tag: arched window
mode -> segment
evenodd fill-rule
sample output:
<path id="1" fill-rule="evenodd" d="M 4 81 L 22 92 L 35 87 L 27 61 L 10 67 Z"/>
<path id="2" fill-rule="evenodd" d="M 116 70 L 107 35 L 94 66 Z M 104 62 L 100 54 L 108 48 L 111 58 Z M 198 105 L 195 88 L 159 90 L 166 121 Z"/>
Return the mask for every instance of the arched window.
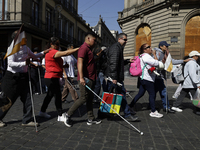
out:
<path id="1" fill-rule="evenodd" d="M 196 50 L 199 51 L 199 47 L 200 35 L 200 15 L 196 16 L 195 16 L 190 19 L 187 23 L 185 29 L 185 56 L 187 56 L 192 50 Z"/>
<path id="2" fill-rule="evenodd" d="M 146 24 L 143 24 L 139 26 L 136 32 L 136 40 L 135 44 L 136 44 L 135 56 L 139 55 L 138 54 L 139 49 L 141 46 L 142 45 L 146 43 L 150 45 L 151 45 L 151 31 L 150 27 Z"/>

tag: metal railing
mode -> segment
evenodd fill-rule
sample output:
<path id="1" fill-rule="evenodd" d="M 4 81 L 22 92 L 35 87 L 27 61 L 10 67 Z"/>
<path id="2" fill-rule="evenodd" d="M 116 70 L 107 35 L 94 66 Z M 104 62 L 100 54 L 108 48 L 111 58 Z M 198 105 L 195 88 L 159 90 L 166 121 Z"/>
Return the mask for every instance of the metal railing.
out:
<path id="1" fill-rule="evenodd" d="M 64 8 L 65 9 L 69 10 L 71 13 L 76 14 L 77 14 L 77 10 L 72 6 L 70 2 L 68 2 L 65 0 L 53 0 L 56 2 L 60 4 L 62 4 L 62 5 Z"/>
<path id="2" fill-rule="evenodd" d="M 0 21 L 10 21 L 11 19 L 10 14 L 11 16 L 11 13 L 7 11 L 2 12 L 1 10 L 0 12 Z M 13 18 L 16 18 L 16 12 L 13 12 Z M 20 13 L 21 13 L 21 12 L 20 11 Z"/>
<path id="3" fill-rule="evenodd" d="M 38 28 L 46 31 L 50 33 L 53 33 L 53 25 L 50 25 L 48 24 L 44 21 L 40 19 L 36 19 L 36 18 L 29 15 L 25 13 L 19 12 L 8 12 L 8 11 L 3 14 L 0 12 L 0 22 L 6 22 L 4 23 L 12 21 L 14 22 L 15 21 L 21 21 L 25 23 L 29 23 L 34 26 Z"/>
<path id="4" fill-rule="evenodd" d="M 55 30 L 55 36 L 60 38 L 70 43 L 77 44 L 76 42 L 78 41 L 70 35 L 68 34 L 65 33 L 67 32 L 63 32 L 59 30 Z"/>
<path id="5" fill-rule="evenodd" d="M 0 11 L 0 18 L 5 18 L 3 19 L 5 20 L 0 20 L 1 23 L 1 21 L 6 23 L 6 22 L 10 23 L 10 21 L 22 21 L 24 23 L 29 23 L 34 26 L 42 30 L 44 30 L 52 34 L 54 33 L 52 32 L 55 32 L 55 36 L 67 41 L 67 42 L 72 43 L 75 45 L 81 45 L 82 43 L 78 41 L 73 37 L 65 32 L 61 32 L 60 30 L 56 29 L 55 30 L 53 24 L 48 24 L 44 21 L 39 19 L 35 20 L 37 19 L 27 14 L 19 12 L 5 12 L 3 17 L 2 17 L 2 13 Z M 16 19 L 19 18 L 23 18 L 23 20 L 21 19 Z"/>

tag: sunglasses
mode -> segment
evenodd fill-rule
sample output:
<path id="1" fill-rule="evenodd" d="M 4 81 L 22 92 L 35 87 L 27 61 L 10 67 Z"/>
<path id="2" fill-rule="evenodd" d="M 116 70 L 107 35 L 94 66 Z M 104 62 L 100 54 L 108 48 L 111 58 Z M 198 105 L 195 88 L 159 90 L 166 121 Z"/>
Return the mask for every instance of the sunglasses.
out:
<path id="1" fill-rule="evenodd" d="M 151 48 L 151 46 L 147 46 L 145 49 Z"/>
<path id="2" fill-rule="evenodd" d="M 122 39 L 125 41 L 127 41 L 127 39 Z"/>

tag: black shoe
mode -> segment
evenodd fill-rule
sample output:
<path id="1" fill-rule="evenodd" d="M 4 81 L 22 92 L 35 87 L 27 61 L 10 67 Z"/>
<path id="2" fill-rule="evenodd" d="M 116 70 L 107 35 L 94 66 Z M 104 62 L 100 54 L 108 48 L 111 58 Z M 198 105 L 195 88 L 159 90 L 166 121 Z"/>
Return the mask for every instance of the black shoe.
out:
<path id="1" fill-rule="evenodd" d="M 99 119 L 97 119 L 93 118 L 95 119 L 91 120 L 88 119 L 87 125 L 98 124 L 100 124 L 102 121 Z"/>
<path id="2" fill-rule="evenodd" d="M 135 115 L 136 113 L 133 108 L 129 106 L 129 109 L 132 115 Z"/>
<path id="3" fill-rule="evenodd" d="M 137 121 L 138 119 L 138 117 L 136 116 L 131 115 L 125 118 L 127 121 Z"/>
<path id="4" fill-rule="evenodd" d="M 66 115 L 66 121 L 65 119 L 64 123 L 67 127 L 71 127 L 72 126 L 72 122 L 71 118 Z"/>
<path id="5" fill-rule="evenodd" d="M 169 113 L 175 113 L 175 111 L 170 108 L 166 109 L 168 108 L 163 108 L 163 111 L 166 112 L 167 111 Z"/>

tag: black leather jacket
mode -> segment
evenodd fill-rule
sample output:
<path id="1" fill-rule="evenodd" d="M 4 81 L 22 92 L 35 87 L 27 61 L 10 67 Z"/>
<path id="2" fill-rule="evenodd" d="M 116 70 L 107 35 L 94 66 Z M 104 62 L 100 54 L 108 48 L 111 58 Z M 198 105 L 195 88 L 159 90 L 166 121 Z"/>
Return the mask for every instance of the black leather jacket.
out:
<path id="1" fill-rule="evenodd" d="M 124 81 L 124 65 L 130 61 L 125 60 L 124 62 L 124 58 L 123 53 L 124 47 L 118 42 L 114 44 L 108 49 L 107 54 L 107 63 L 106 76 L 110 77 L 114 80 L 118 80 L 116 81 L 120 82 Z"/>

